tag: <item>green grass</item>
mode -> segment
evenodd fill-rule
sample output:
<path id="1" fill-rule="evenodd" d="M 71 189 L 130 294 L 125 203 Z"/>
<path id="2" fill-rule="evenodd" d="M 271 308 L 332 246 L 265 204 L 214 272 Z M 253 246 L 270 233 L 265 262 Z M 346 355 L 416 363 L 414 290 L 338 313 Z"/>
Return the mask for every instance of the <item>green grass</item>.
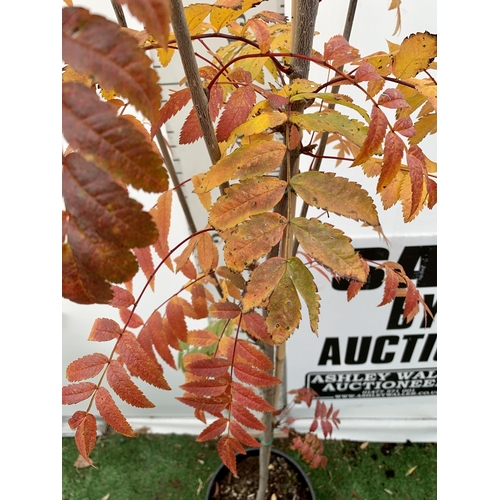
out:
<path id="1" fill-rule="evenodd" d="M 194 436 L 141 434 L 134 440 L 116 434 L 100 436 L 91 456 L 96 467 L 79 468 L 74 465 L 79 455 L 72 438 L 63 438 L 62 443 L 63 458 L 62 485 L 63 500 L 192 500 L 203 499 L 210 476 L 220 464 L 215 442 L 197 443 Z M 392 444 L 370 443 L 365 448 L 359 443 L 343 441 L 325 441 L 325 453 L 329 460 L 326 470 L 312 470 L 300 460 L 296 452 L 289 451 L 287 440 L 275 440 L 276 447 L 289 453 L 309 474 L 316 493 L 317 500 L 350 500 L 354 499 L 375 500 L 433 500 L 437 498 L 437 444 Z"/>

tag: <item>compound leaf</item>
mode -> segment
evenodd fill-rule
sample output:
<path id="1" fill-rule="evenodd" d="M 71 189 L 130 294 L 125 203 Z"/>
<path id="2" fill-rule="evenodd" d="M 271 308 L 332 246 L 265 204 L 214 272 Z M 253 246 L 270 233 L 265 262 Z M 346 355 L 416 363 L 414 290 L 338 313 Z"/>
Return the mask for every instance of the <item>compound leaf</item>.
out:
<path id="1" fill-rule="evenodd" d="M 63 35 L 62 52 L 63 60 L 72 66 L 76 71 L 93 75 L 103 89 L 112 89 L 127 99 L 153 123 L 157 118 L 161 99 L 161 89 L 157 82 L 159 77 L 156 72 L 151 66 L 151 60 L 138 45 L 136 40 L 114 23 L 100 16 L 91 14 L 85 9 L 77 7 L 63 8 L 62 15 L 62 31 Z"/>

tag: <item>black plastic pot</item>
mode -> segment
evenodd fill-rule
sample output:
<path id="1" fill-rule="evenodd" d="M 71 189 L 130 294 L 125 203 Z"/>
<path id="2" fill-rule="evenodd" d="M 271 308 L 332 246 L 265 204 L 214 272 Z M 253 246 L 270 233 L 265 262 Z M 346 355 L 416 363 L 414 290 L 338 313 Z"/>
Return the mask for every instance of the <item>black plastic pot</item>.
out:
<path id="1" fill-rule="evenodd" d="M 297 473 L 298 479 L 309 492 L 310 494 L 309 500 L 317 500 L 311 483 L 309 478 L 305 472 L 297 462 L 289 456 L 278 450 L 273 448 L 271 451 L 271 460 L 273 455 L 280 457 L 287 461 L 293 471 Z M 211 479 L 206 492 L 205 500 L 215 500 L 218 498 L 214 495 L 218 489 L 218 486 L 224 477 L 231 473 L 223 463 L 216 471 Z M 250 457 L 258 456 L 260 448 L 250 448 L 246 449 L 246 455 L 240 454 L 236 454 L 237 467 L 245 460 Z"/>

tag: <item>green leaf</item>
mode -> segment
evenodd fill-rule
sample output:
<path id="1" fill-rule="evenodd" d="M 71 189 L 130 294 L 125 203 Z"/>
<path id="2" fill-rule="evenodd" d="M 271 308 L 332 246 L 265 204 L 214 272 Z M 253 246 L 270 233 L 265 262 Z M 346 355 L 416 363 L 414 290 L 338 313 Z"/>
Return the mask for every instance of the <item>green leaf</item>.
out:
<path id="1" fill-rule="evenodd" d="M 357 120 L 348 117 L 335 110 L 325 110 L 320 112 L 295 115 L 290 118 L 290 122 L 294 123 L 302 129 L 312 132 L 324 132 L 337 133 L 349 139 L 361 148 L 367 137 L 368 128 L 365 124 Z"/>
<path id="2" fill-rule="evenodd" d="M 226 194 L 218 198 L 211 210 L 209 220 L 210 224 L 218 230 L 223 230 L 231 228 L 251 216 L 271 210 L 281 199 L 286 188 L 286 182 L 273 178 L 256 177 L 258 178 L 243 181 L 239 184 L 232 185 L 230 188 L 226 189 Z"/>
<path id="3" fill-rule="evenodd" d="M 310 171 L 295 175 L 290 182 L 297 194 L 309 205 L 358 221 L 362 222 L 375 228 L 379 228 L 380 224 L 377 211 L 373 201 L 366 190 L 356 183 L 332 173 Z"/>
<path id="4" fill-rule="evenodd" d="M 304 250 L 321 264 L 330 269 L 340 277 L 365 282 L 367 276 L 360 257 L 351 244 L 351 239 L 345 235 L 342 231 L 332 227 L 330 224 L 323 223 L 315 219 L 309 220 L 305 218 L 299 217 L 291 220 L 291 227 L 297 239 Z"/>
<path id="5" fill-rule="evenodd" d="M 347 107 L 356 111 L 365 119 L 366 123 L 370 123 L 370 119 L 368 114 L 364 108 L 349 101 L 343 98 L 339 94 L 329 93 L 316 93 L 310 92 L 308 93 L 301 93 L 297 94 L 290 98 L 290 102 L 293 102 L 301 100 L 318 99 L 322 100 L 331 104 L 336 104 L 341 105 Z"/>
<path id="6" fill-rule="evenodd" d="M 207 192 L 232 179 L 244 179 L 261 176 L 271 172 L 280 166 L 286 151 L 286 146 L 280 142 L 272 141 L 256 141 L 251 144 L 239 147 L 234 152 L 218 161 L 202 178 L 199 185 L 195 188 L 194 193 L 201 194 Z"/>
<path id="7" fill-rule="evenodd" d="M 300 322 L 301 316 L 301 303 L 292 279 L 288 275 L 283 275 L 271 296 L 268 304 L 266 308 L 268 312 L 266 323 L 271 338 L 275 344 L 280 344 L 286 341 L 297 327 Z"/>
<path id="8" fill-rule="evenodd" d="M 265 213 L 253 216 L 239 225 L 228 235 L 224 249 L 224 255 L 227 266 L 233 270 L 240 271 L 250 264 L 254 261 L 267 254 L 280 240 L 287 222 L 287 219 L 275 213 Z"/>
<path id="9" fill-rule="evenodd" d="M 151 60 L 139 46 L 136 40 L 117 25 L 101 16 L 90 14 L 88 10 L 77 7 L 69 7 L 62 10 L 62 57 L 64 61 L 72 66 L 76 71 L 92 75 L 102 88 L 114 91 L 127 99 L 152 122 L 156 121 L 161 102 L 161 88 L 157 83 L 159 78 L 156 72 L 151 66 Z"/>
<path id="10" fill-rule="evenodd" d="M 287 262 L 287 271 L 292 279 L 295 286 L 304 300 L 308 308 L 310 324 L 311 330 L 318 335 L 319 311 L 320 307 L 319 302 L 320 297 L 317 293 L 317 288 L 312 274 L 302 261 L 296 257 L 292 257 Z"/>
<path id="11" fill-rule="evenodd" d="M 107 170 L 110 174 L 135 188 L 144 190 L 148 192 L 161 192 L 168 190 L 168 177 L 161 157 L 153 147 L 153 142 L 147 138 L 147 132 L 141 133 L 131 121 L 123 117 L 116 116 L 116 110 L 111 104 L 101 101 L 94 91 L 76 83 L 63 83 L 62 92 L 63 102 L 62 113 L 63 134 L 72 147 L 78 148 L 81 156 Z"/>

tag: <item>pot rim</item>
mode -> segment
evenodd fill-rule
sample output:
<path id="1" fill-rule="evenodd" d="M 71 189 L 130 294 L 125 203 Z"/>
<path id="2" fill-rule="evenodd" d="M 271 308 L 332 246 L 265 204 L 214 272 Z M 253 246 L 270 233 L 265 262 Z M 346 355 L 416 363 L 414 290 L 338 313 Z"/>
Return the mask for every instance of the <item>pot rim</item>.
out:
<path id="1" fill-rule="evenodd" d="M 301 466 L 289 455 L 275 448 L 271 448 L 271 454 L 281 457 L 288 461 L 298 474 L 302 477 L 308 488 L 311 494 L 311 500 L 316 500 L 315 492 L 309 477 Z M 211 491 L 217 479 L 224 470 L 229 471 L 226 466 L 222 463 L 213 474 L 207 487 L 205 500 L 211 500 Z M 237 453 L 236 456 L 237 463 L 250 456 L 258 455 L 260 451 L 260 447 L 252 447 L 248 448 L 245 448 L 246 454 Z"/>

